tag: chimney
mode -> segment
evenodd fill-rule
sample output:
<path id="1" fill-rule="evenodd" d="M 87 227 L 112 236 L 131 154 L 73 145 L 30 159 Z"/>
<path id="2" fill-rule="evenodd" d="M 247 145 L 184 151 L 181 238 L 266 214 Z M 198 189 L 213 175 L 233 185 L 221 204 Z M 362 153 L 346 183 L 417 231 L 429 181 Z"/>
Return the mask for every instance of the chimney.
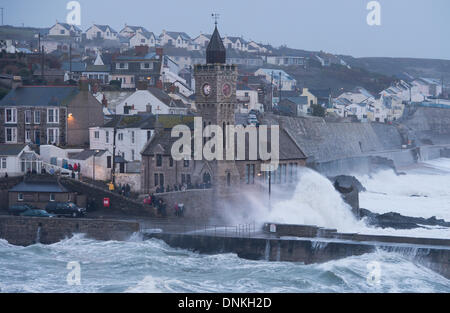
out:
<path id="1" fill-rule="evenodd" d="M 156 54 L 160 57 L 160 61 L 162 59 L 163 55 L 163 49 L 162 47 L 158 47 L 154 50 L 156 50 Z"/>
<path id="2" fill-rule="evenodd" d="M 13 80 L 12 81 L 11 86 L 13 90 L 19 87 L 22 87 L 22 80 L 21 76 L 13 76 Z"/>
<path id="3" fill-rule="evenodd" d="M 79 83 L 79 87 L 80 91 L 89 91 L 89 83 L 87 79 L 87 77 L 83 76 L 81 77 L 80 78 Z"/>
<path id="4" fill-rule="evenodd" d="M 147 53 L 148 55 L 149 47 L 147 46 L 136 46 L 135 49 L 135 54 L 138 56 L 145 56 Z"/>

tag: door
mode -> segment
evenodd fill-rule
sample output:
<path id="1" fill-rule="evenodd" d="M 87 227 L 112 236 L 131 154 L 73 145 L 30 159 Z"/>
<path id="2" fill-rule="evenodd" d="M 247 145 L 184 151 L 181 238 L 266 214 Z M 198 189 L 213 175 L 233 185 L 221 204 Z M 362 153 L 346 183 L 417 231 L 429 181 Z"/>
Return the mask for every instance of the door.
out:
<path id="1" fill-rule="evenodd" d="M 41 131 L 37 130 L 35 132 L 35 141 L 36 145 L 40 145 L 40 132 Z"/>
<path id="2" fill-rule="evenodd" d="M 125 163 L 120 163 L 120 173 L 125 173 Z"/>

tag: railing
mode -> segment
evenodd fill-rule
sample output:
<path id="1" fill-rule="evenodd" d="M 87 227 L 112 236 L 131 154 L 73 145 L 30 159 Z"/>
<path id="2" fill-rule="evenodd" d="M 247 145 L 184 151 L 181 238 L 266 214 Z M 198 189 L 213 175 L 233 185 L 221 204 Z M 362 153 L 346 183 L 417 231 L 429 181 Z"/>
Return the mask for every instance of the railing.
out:
<path id="1" fill-rule="evenodd" d="M 44 168 L 49 174 L 53 169 L 53 174 L 61 173 L 59 174 L 64 175 L 70 176 L 72 172 L 71 170 L 63 168 L 57 165 L 51 164 L 46 162 L 42 162 L 42 168 Z"/>
<path id="2" fill-rule="evenodd" d="M 195 235 L 219 237 L 233 237 L 248 238 L 260 232 L 256 227 L 255 223 L 231 225 L 197 224 L 192 224 L 188 223 L 182 224 L 176 224 L 169 222 L 153 222 L 143 225 L 143 223 L 140 224 L 140 231 L 143 233 L 161 233 L 178 234 Z"/>

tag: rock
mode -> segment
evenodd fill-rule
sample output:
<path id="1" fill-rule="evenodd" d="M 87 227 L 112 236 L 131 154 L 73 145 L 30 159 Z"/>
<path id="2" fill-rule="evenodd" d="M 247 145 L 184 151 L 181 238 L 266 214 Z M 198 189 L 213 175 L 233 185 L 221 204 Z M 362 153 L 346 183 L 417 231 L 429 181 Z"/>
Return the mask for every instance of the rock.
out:
<path id="1" fill-rule="evenodd" d="M 444 221 L 446 220 L 438 219 L 434 216 L 428 219 L 423 218 L 413 217 L 404 216 L 398 213 L 392 212 L 381 214 L 374 213 L 368 210 L 360 208 L 359 212 L 361 218 L 366 218 L 367 224 L 378 227 L 387 228 L 402 229 L 406 229 L 423 228 L 423 226 L 437 226 L 450 227 L 450 222 Z"/>
<path id="2" fill-rule="evenodd" d="M 363 192 L 366 191 L 365 187 L 353 176 L 341 175 L 330 179 L 337 190 L 341 193 L 349 193 L 355 189 L 359 192 Z"/>

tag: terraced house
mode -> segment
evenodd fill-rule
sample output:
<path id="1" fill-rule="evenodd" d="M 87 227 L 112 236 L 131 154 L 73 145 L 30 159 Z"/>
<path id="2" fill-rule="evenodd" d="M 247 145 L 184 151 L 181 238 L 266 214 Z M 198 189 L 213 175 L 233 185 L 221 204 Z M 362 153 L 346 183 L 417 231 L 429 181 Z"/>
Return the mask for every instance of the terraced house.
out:
<path id="1" fill-rule="evenodd" d="M 89 144 L 89 127 L 103 125 L 103 115 L 102 104 L 90 93 L 87 80 L 83 77 L 80 81 L 80 86 L 20 86 L 10 91 L 0 102 L 0 143 L 12 144 L 29 143 L 38 145 L 53 144 L 64 146 L 85 146 Z"/>

